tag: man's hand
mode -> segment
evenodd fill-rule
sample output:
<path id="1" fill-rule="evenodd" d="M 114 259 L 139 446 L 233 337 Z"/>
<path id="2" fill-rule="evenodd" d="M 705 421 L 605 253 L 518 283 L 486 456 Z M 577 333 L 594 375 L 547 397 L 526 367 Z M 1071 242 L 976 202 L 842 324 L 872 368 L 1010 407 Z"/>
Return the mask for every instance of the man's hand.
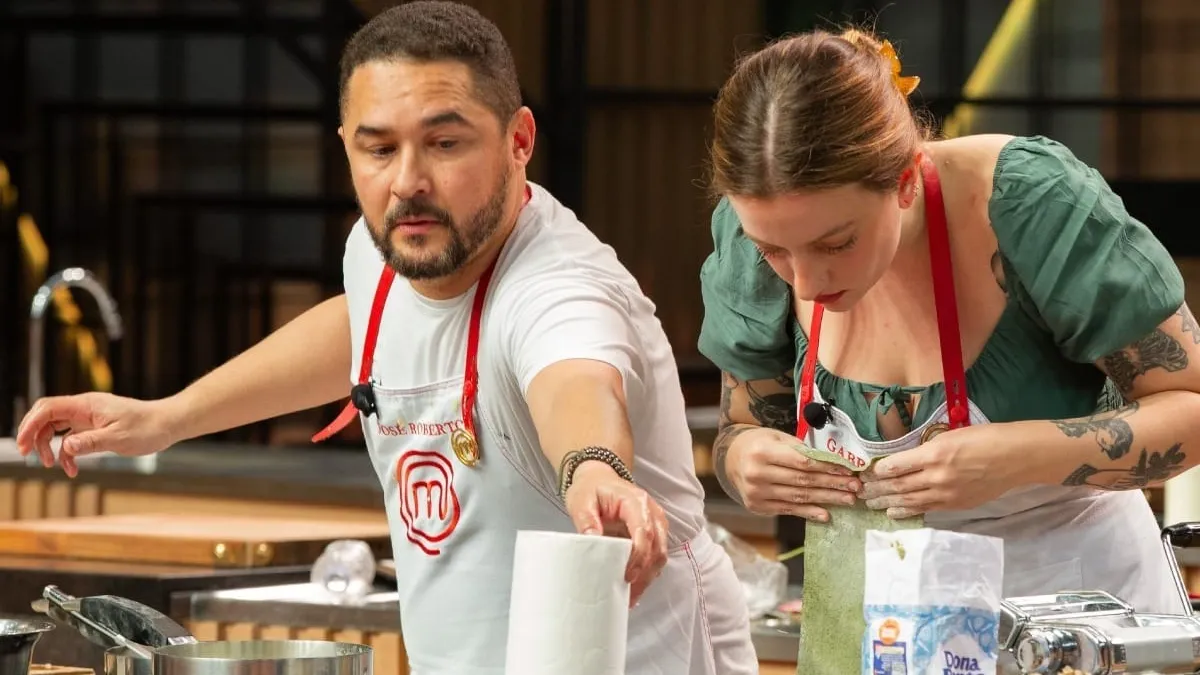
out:
<path id="1" fill-rule="evenodd" d="M 614 470 L 603 462 L 592 460 L 579 465 L 566 495 L 566 506 L 578 533 L 626 537 L 632 539 L 632 550 L 626 571 L 626 579 L 631 585 L 631 605 L 635 604 L 650 582 L 660 574 L 667 561 L 668 526 L 663 510 L 644 490 L 618 476 Z"/>
<path id="2" fill-rule="evenodd" d="M 557 362 L 540 371 L 528 388 L 527 399 L 544 453 L 552 466 L 561 468 L 565 457 L 579 448 L 601 447 L 613 452 L 632 472 L 634 465 L 633 441 L 625 405 L 623 379 L 620 372 L 609 364 L 590 359 L 570 359 Z M 663 510 L 644 490 L 620 477 L 614 469 L 602 461 L 588 460 L 577 465 L 565 498 L 566 507 L 578 532 L 585 534 L 606 534 L 630 538 L 633 545 L 625 576 L 631 585 L 631 604 L 662 571 L 667 559 L 667 524 Z"/>
<path id="3" fill-rule="evenodd" d="M 21 422 L 16 437 L 19 453 L 24 456 L 36 451 L 45 467 L 52 467 L 56 462 L 50 441 L 57 434 L 65 434 L 57 460 L 68 476 L 75 477 L 79 472 L 75 457 L 108 451 L 125 456 L 147 455 L 166 449 L 174 442 L 171 430 L 173 414 L 168 400 L 146 401 L 93 392 L 70 396 L 45 398 L 38 400 Z"/>

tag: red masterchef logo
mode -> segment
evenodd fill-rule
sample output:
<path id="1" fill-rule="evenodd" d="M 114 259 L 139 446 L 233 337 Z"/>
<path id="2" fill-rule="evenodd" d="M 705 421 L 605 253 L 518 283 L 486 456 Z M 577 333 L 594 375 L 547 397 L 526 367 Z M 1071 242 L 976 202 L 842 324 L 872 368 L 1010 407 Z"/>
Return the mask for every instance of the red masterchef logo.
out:
<path id="1" fill-rule="evenodd" d="M 411 450 L 402 455 L 397 465 L 396 476 L 400 494 L 400 515 L 406 526 L 407 538 L 427 555 L 434 556 L 440 554 L 440 547 L 455 530 L 461 515 L 460 505 L 453 484 L 453 465 L 447 458 L 437 452 Z"/>

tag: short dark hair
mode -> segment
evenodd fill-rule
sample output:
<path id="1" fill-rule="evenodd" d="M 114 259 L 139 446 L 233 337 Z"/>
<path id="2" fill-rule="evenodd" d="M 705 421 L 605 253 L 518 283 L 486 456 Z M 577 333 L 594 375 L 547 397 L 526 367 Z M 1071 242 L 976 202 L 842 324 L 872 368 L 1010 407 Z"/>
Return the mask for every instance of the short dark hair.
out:
<path id="1" fill-rule="evenodd" d="M 339 100 L 343 109 L 346 102 L 348 81 L 358 67 L 370 62 L 409 59 L 420 61 L 456 61 L 466 64 L 471 71 L 477 96 L 505 125 L 522 104 L 518 77 L 512 54 L 498 27 L 473 8 L 456 2 L 433 0 L 418 0 L 392 7 L 378 14 L 356 32 L 346 45 L 340 63 Z"/>

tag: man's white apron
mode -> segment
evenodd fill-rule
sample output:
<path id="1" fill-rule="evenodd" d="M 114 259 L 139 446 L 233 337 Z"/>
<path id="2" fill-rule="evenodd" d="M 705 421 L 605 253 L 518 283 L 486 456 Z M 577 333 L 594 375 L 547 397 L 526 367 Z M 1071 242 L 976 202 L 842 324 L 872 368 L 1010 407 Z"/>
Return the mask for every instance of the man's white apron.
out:
<path id="1" fill-rule="evenodd" d="M 450 446 L 450 436 L 460 424 L 461 377 L 415 389 L 397 390 L 375 388 L 378 416 L 364 420 L 372 460 L 383 484 L 397 571 L 403 638 L 414 675 L 503 674 L 514 544 L 518 529 L 575 531 L 569 518 L 548 487 L 536 485 L 512 468 L 504 442 L 489 433 L 488 412 L 481 402 L 478 429 L 482 450 L 481 462 L 471 469 L 458 462 Z M 706 602 L 735 606 L 745 604 L 728 558 L 703 530 L 698 537 L 672 547 L 667 567 L 631 612 L 628 640 L 627 675 L 719 675 L 757 672 L 753 652 L 728 653 L 735 663 L 713 664 L 711 641 L 728 639 L 732 645 L 745 636 L 745 624 L 713 625 L 706 614 Z"/>

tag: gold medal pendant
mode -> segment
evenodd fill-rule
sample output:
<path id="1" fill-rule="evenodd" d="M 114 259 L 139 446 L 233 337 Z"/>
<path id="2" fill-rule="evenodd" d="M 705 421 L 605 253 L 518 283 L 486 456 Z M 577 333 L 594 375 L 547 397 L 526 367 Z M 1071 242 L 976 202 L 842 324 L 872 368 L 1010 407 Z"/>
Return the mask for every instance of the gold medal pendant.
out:
<path id="1" fill-rule="evenodd" d="M 473 467 L 478 463 L 480 456 L 478 442 L 472 433 L 464 428 L 459 428 L 452 433 L 451 438 L 451 446 L 457 458 L 467 467 Z"/>
<path id="2" fill-rule="evenodd" d="M 921 436 L 921 444 L 928 442 L 945 431 L 949 430 L 949 425 L 945 423 L 935 423 L 925 429 Z"/>

